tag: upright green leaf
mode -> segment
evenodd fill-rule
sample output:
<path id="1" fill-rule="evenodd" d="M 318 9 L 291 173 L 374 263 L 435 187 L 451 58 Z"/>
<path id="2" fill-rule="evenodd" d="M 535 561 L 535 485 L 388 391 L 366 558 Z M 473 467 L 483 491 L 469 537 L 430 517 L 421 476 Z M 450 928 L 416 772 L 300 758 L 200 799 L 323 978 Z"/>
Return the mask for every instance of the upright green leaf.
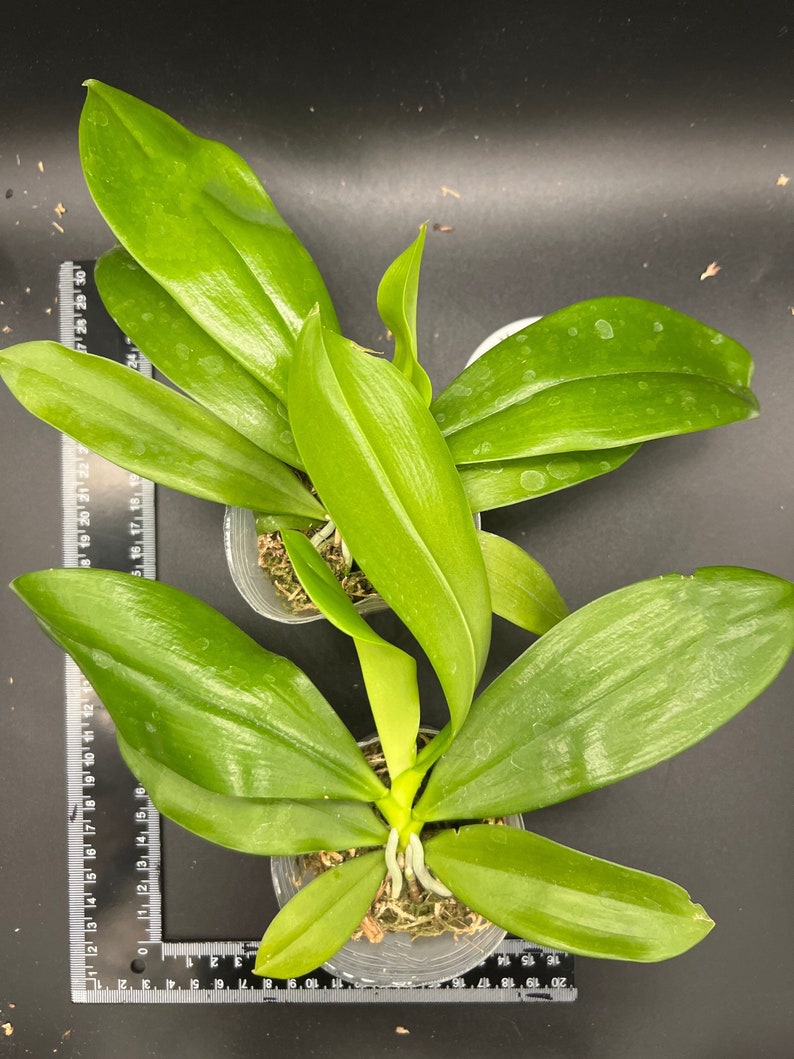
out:
<path id="1" fill-rule="evenodd" d="M 212 608 L 180 591 L 160 583 L 104 570 L 66 569 L 25 574 L 11 586 L 33 612 L 46 634 L 72 656 L 104 703 L 124 741 L 132 748 L 199 786 L 216 793 L 241 798 L 376 800 L 386 793 L 348 731 L 316 688 L 292 663 L 265 650 Z"/>
<path id="2" fill-rule="evenodd" d="M 567 617 L 535 643 L 479 696 L 451 749 L 436 765 L 415 813 L 423 820 L 456 819 L 527 811 L 560 802 L 646 769 L 689 747 L 729 720 L 768 686 L 786 662 L 794 646 L 794 584 L 771 575 L 729 566 L 701 569 L 691 576 L 673 574 L 639 583 L 607 595 Z"/>
<path id="3" fill-rule="evenodd" d="M 200 327 L 145 271 L 120 245 L 100 257 L 95 268 L 96 283 L 105 306 L 121 329 L 163 374 L 190 396 L 263 450 L 294 467 L 300 467 L 300 459 L 289 429 L 288 414 L 282 402 Z"/>
<path id="4" fill-rule="evenodd" d="M 538 635 L 545 633 L 568 614 L 568 610 L 551 578 L 541 565 L 515 543 L 493 534 L 477 531 L 488 577 L 494 613 L 527 630 Z"/>
<path id="5" fill-rule="evenodd" d="M 94 201 L 120 243 L 202 328 L 283 401 L 286 397 L 289 363 L 301 325 L 314 304 L 319 303 L 330 325 L 336 318 L 324 284 L 311 258 L 277 211 L 255 174 L 233 150 L 222 144 L 196 136 L 162 112 L 130 95 L 91 79 L 80 125 L 80 156 L 86 181 Z"/>
<path id="6" fill-rule="evenodd" d="M 331 570 L 304 534 L 287 530 L 282 537 L 295 572 L 309 596 L 325 617 L 354 640 L 373 716 L 390 775 L 396 777 L 414 764 L 416 757 L 416 743 L 420 719 L 420 707 L 415 660 L 408 654 L 380 637 L 361 616 Z"/>
<path id="7" fill-rule="evenodd" d="M 618 448 L 527 457 L 507 460 L 458 465 L 458 471 L 472 511 L 479 512 L 505 506 L 559 491 L 616 469 L 628 460 L 641 446 L 637 444 Z"/>
<path id="8" fill-rule="evenodd" d="M 475 825 L 441 832 L 425 843 L 426 863 L 471 908 L 508 931 L 535 943 L 587 956 L 647 962 L 663 960 L 681 954 L 702 940 L 715 925 L 702 907 L 691 902 L 685 890 L 671 881 L 578 852 L 532 833 L 501 826 Z"/>
<path id="9" fill-rule="evenodd" d="M 426 223 L 421 226 L 419 236 L 388 268 L 382 279 L 377 292 L 377 303 L 380 316 L 393 335 L 395 343 L 393 363 L 415 386 L 428 406 L 432 398 L 432 383 L 418 360 L 417 323 L 417 303 L 420 268 L 427 227 Z"/>
<path id="10" fill-rule="evenodd" d="M 732 339 L 672 309 L 633 298 L 601 298 L 564 309 L 543 318 L 495 346 L 472 364 L 433 402 L 432 410 L 459 465 L 570 451 L 617 447 L 663 436 L 710 428 L 757 415 L 758 404 L 749 387 L 753 364 L 746 350 Z"/>
<path id="11" fill-rule="evenodd" d="M 291 470 L 189 398 L 122 365 L 51 342 L 29 342 L 0 351 L 0 375 L 20 402 L 32 413 L 114 463 L 147 478 L 195 496 L 231 505 L 305 518 L 306 526 L 323 516 L 322 508 Z"/>
<path id="12" fill-rule="evenodd" d="M 386 872 L 383 850 L 351 859 L 321 874 L 296 894 L 280 911 L 266 931 L 257 954 L 254 973 L 263 976 L 289 978 L 310 972 L 334 955 L 349 939 L 361 922 L 375 897 Z"/>
<path id="13" fill-rule="evenodd" d="M 256 855 L 290 855 L 323 850 L 335 850 L 382 845 L 388 837 L 387 830 L 368 804 L 357 801 L 242 798 L 215 793 L 192 782 L 145 754 L 137 752 L 119 735 L 120 750 L 129 768 L 143 785 L 154 804 L 162 814 L 188 830 L 221 846 Z"/>
<path id="14" fill-rule="evenodd" d="M 290 386 L 290 416 L 296 441 L 308 472 L 324 504 L 362 570 L 425 649 L 446 693 L 454 729 L 461 725 L 482 670 L 489 643 L 491 610 L 487 579 L 468 504 L 446 446 L 414 387 L 389 363 L 362 352 L 346 340 L 322 328 L 318 315 L 309 318 L 295 360 Z"/>

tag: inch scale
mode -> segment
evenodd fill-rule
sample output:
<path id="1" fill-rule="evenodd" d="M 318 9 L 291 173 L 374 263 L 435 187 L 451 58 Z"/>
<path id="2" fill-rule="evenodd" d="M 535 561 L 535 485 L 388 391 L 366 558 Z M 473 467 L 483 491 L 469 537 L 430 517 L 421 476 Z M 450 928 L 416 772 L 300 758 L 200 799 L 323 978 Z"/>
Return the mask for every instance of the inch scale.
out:
<path id="1" fill-rule="evenodd" d="M 252 973 L 258 941 L 170 941 L 164 934 L 162 908 L 162 870 L 159 813 L 123 763 L 117 750 L 114 726 L 91 686 L 67 657 L 65 681 L 67 762 L 70 956 L 72 1001 L 86 1003 L 395 1003 L 575 1001 L 573 956 L 510 938 L 476 969 L 436 986 L 380 988 L 346 982 L 322 970 L 289 980 L 264 979 Z M 153 579 L 156 575 L 154 487 L 151 482 L 118 468 L 65 436 L 62 451 L 63 559 L 68 567 L 102 567 Z M 152 366 L 105 312 L 93 280 L 93 262 L 64 262 L 59 271 L 59 338 L 63 344 L 82 351 L 89 349 L 151 377 Z"/>

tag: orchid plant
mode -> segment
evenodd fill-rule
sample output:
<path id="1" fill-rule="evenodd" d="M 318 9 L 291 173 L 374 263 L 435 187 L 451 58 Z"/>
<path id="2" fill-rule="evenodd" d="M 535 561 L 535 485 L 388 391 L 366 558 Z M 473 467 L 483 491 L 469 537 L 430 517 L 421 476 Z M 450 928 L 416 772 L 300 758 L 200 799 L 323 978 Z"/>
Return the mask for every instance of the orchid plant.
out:
<path id="1" fill-rule="evenodd" d="M 17 398 L 36 415 L 122 467 L 177 490 L 256 512 L 259 532 L 322 527 L 328 513 L 291 426 L 291 402 L 303 400 L 290 380 L 303 326 L 315 310 L 329 334 L 340 329 L 327 287 L 303 245 L 281 217 L 255 174 L 229 146 L 197 137 L 161 111 L 108 85 L 90 80 L 80 124 L 80 156 L 88 188 L 119 244 L 98 261 L 94 276 L 103 301 L 121 329 L 177 388 L 146 378 L 91 353 L 42 340 L 0 350 L 0 373 Z M 378 311 L 394 339 L 393 363 L 429 408 L 455 463 L 470 512 L 484 511 L 562 489 L 619 467 L 648 439 L 709 428 L 756 416 L 758 405 L 749 387 L 753 365 L 747 352 L 734 340 L 670 308 L 632 298 L 602 297 L 561 309 L 503 341 L 433 398 L 430 379 L 418 359 L 417 294 L 426 229 L 423 225 L 417 238 L 387 269 L 377 291 Z M 485 557 L 495 596 L 511 591 L 511 548 L 487 539 Z M 381 413 L 379 393 L 370 394 L 373 416 Z M 347 553 L 361 563 L 356 547 L 346 540 Z M 345 416 L 345 395 L 338 394 L 340 418 Z"/>
<path id="2" fill-rule="evenodd" d="M 309 315 L 292 359 L 286 394 L 290 432 L 326 514 L 339 527 L 369 579 L 420 643 L 439 679 L 449 720 L 429 744 L 416 748 L 422 709 L 415 658 L 376 633 L 355 608 L 302 532 L 283 530 L 296 571 L 317 607 L 354 642 L 389 775 L 377 776 L 335 710 L 294 664 L 267 651 L 207 605 L 163 584 L 101 570 L 54 570 L 25 574 L 12 585 L 48 635 L 73 656 L 113 717 L 123 757 L 163 814 L 211 841 L 251 853 L 273 855 L 354 849 L 357 854 L 318 876 L 287 903 L 266 930 L 256 960 L 257 974 L 294 978 L 328 960 L 351 936 L 385 882 L 397 893 L 405 881 L 458 899 L 489 920 L 532 942 L 591 956 L 653 962 L 681 953 L 702 939 L 714 924 L 676 883 L 563 846 L 546 837 L 493 821 L 560 802 L 644 770 L 698 742 L 761 693 L 786 662 L 794 645 L 794 585 L 770 574 L 727 566 L 669 575 L 622 588 L 568 615 L 553 586 L 515 544 L 505 542 L 515 575 L 510 602 L 540 609 L 547 631 L 478 695 L 491 637 L 492 593 L 487 567 L 488 539 L 475 529 L 462 477 L 421 391 L 400 367 L 371 355 L 326 327 L 318 312 Z"/>

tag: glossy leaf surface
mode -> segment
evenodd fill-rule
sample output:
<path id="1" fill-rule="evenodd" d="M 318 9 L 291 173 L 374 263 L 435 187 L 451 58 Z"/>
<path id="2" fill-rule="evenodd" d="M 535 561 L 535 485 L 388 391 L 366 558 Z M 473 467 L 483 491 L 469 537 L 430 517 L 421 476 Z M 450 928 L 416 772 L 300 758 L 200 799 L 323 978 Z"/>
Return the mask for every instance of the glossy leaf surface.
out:
<path id="1" fill-rule="evenodd" d="M 426 862 L 461 901 L 506 930 L 535 943 L 581 955 L 647 962 L 663 960 L 683 953 L 704 938 L 714 924 L 703 908 L 691 902 L 688 893 L 675 883 L 565 847 L 533 833 L 502 826 L 474 825 L 442 832 L 425 843 Z"/>
<path id="2" fill-rule="evenodd" d="M 300 467 L 300 460 L 292 438 L 285 406 L 218 343 L 208 335 L 144 269 L 121 247 L 117 246 L 99 258 L 95 268 L 95 280 L 105 306 L 120 328 L 165 376 L 193 398 L 260 448 L 294 467 Z"/>
<path id="3" fill-rule="evenodd" d="M 104 570 L 66 570 L 39 571 L 19 577 L 11 586 L 33 612 L 44 631 L 74 659 L 103 702 L 123 739 L 134 749 L 207 790 L 236 797 L 374 800 L 386 793 L 348 731 L 316 688 L 290 661 L 266 651 L 212 608 L 180 591 L 160 583 Z"/>
<path id="4" fill-rule="evenodd" d="M 423 223 L 418 237 L 388 268 L 382 279 L 377 292 L 377 305 L 381 318 L 393 335 L 395 344 L 393 363 L 414 385 L 427 405 L 432 400 L 432 383 L 418 360 L 417 321 L 417 298 L 421 260 L 425 242 L 427 225 Z"/>
<path id="5" fill-rule="evenodd" d="M 461 724 L 482 670 L 489 644 L 491 610 L 487 579 L 468 504 L 446 446 L 416 390 L 393 365 L 356 349 L 352 344 L 321 327 L 318 315 L 309 318 L 296 358 L 291 379 L 289 408 L 294 435 L 308 472 L 349 549 L 368 578 L 424 648 L 444 688 L 455 729 Z"/>
<path id="6" fill-rule="evenodd" d="M 188 830 L 221 846 L 256 855 L 288 855 L 324 850 L 344 850 L 349 848 L 382 845 L 388 837 L 386 829 L 368 804 L 354 801 L 240 798 L 216 793 L 199 786 L 148 756 L 136 751 L 119 736 L 120 750 L 129 768 L 145 788 L 153 803 L 162 814 Z"/>
<path id="7" fill-rule="evenodd" d="M 304 534 L 288 531 L 281 534 L 294 570 L 307 593 L 323 615 L 337 627 L 353 639 L 358 655 L 371 709 L 390 774 L 393 778 L 413 765 L 416 757 L 416 742 L 420 719 L 420 707 L 415 660 L 408 654 L 379 636 L 361 616 L 333 573 Z"/>
<path id="8" fill-rule="evenodd" d="M 518 626 L 538 635 L 545 633 L 568 614 L 568 609 L 549 575 L 541 565 L 516 544 L 499 536 L 482 531 L 477 531 L 489 581 L 493 612 Z"/>
<path id="9" fill-rule="evenodd" d="M 567 617 L 535 643 L 479 696 L 450 751 L 436 764 L 416 811 L 420 819 L 458 819 L 527 811 L 559 802 L 619 780 L 667 759 L 704 738 L 758 696 L 786 663 L 794 645 L 794 585 L 771 575 L 738 568 L 713 567 L 685 576 L 674 574 L 639 583 L 600 598 Z"/>
<path id="10" fill-rule="evenodd" d="M 654 438 L 709 428 L 758 415 L 757 401 L 749 389 L 753 366 L 748 353 L 737 342 L 672 309 L 633 298 L 603 298 L 575 305 L 546 316 L 492 348 L 470 366 L 433 402 L 432 408 L 457 463 L 478 463 L 567 451 L 617 447 Z"/>
<path id="11" fill-rule="evenodd" d="M 332 956 L 347 942 L 362 920 L 374 898 L 386 873 L 383 850 L 348 860 L 321 874 L 300 891 L 282 908 L 265 933 L 258 951 L 254 971 L 258 975 L 284 978 L 289 978 L 312 971 Z"/>
<path id="12" fill-rule="evenodd" d="M 464 489 L 473 512 L 487 511 L 552 493 L 602 475 L 618 468 L 630 458 L 641 446 L 633 445 L 618 448 L 527 457 L 500 461 L 458 465 L 458 469 Z"/>
<path id="13" fill-rule="evenodd" d="M 53 342 L 30 342 L 0 351 L 0 375 L 20 402 L 35 415 L 117 465 L 172 488 L 224 504 L 299 516 L 308 523 L 322 516 L 322 508 L 290 469 L 187 397 L 128 368 L 92 354 L 77 352 Z"/>
<path id="14" fill-rule="evenodd" d="M 130 95 L 91 79 L 80 123 L 80 156 L 86 181 L 96 204 L 119 242 L 200 326 L 283 401 L 286 395 L 290 359 L 300 327 L 314 304 L 320 304 L 330 325 L 336 318 L 321 276 L 303 246 L 281 217 L 255 174 L 233 150 L 223 144 L 196 136 L 162 112 Z"/>

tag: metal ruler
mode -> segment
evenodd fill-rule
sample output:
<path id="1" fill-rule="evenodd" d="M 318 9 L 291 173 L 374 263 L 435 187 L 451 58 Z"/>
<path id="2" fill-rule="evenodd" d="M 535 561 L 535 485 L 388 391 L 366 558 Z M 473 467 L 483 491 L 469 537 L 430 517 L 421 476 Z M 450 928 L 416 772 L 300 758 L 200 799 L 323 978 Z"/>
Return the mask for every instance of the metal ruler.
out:
<path id="1" fill-rule="evenodd" d="M 74 1002 L 141 1003 L 351 1003 L 572 1001 L 576 998 L 572 956 L 508 937 L 499 950 L 471 972 L 435 987 L 391 988 L 363 987 L 333 977 L 323 970 L 289 981 L 264 979 L 252 973 L 258 941 L 170 941 L 163 930 L 162 880 L 169 867 L 162 862 L 159 813 L 119 757 L 113 723 L 88 682 L 67 658 L 65 687 L 67 767 L 71 989 Z M 63 555 L 65 566 L 113 569 L 144 577 L 155 578 L 155 497 L 152 483 L 120 469 L 70 439 L 62 439 Z M 152 366 L 106 314 L 93 281 L 93 262 L 65 262 L 59 273 L 59 338 L 64 345 L 102 355 L 150 376 Z"/>

